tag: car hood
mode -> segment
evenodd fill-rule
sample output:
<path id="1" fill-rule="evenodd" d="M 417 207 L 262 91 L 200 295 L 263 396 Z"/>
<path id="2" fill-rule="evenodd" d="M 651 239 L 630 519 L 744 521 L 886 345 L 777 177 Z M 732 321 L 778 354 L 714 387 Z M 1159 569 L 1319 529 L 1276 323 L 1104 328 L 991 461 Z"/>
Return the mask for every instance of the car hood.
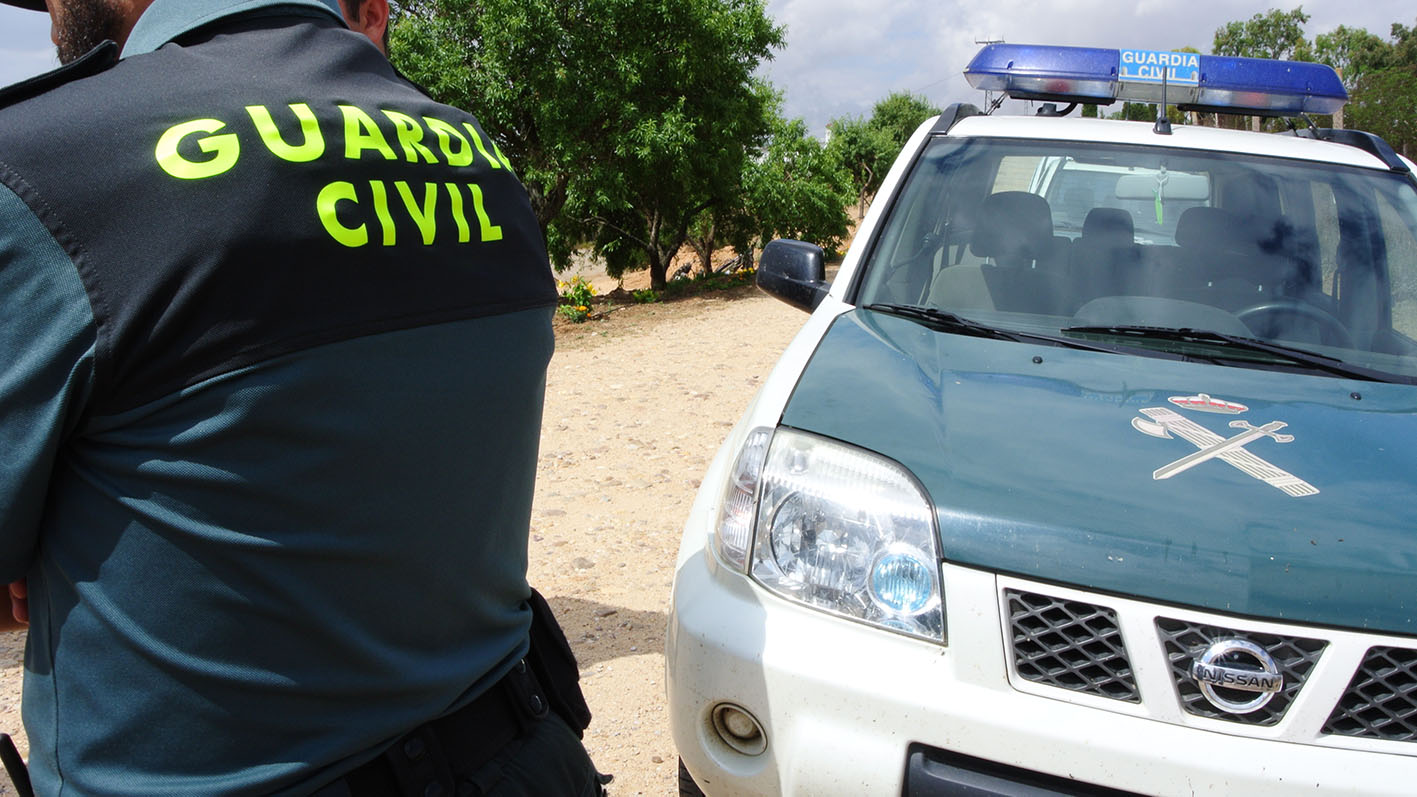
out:
<path id="1" fill-rule="evenodd" d="M 896 460 L 915 474 L 936 506 L 944 558 L 956 563 L 1137 597 L 1264 618 L 1402 633 L 1417 633 L 1417 514 L 1412 497 L 1417 491 L 1417 387 L 1030 345 L 937 332 L 905 319 L 857 309 L 837 319 L 819 345 L 784 411 L 782 424 L 861 446 Z M 1209 445 L 1243 434 L 1250 436 L 1222 456 Z M 1198 453 L 1193 466 L 1171 473 L 1164 468 Z"/>

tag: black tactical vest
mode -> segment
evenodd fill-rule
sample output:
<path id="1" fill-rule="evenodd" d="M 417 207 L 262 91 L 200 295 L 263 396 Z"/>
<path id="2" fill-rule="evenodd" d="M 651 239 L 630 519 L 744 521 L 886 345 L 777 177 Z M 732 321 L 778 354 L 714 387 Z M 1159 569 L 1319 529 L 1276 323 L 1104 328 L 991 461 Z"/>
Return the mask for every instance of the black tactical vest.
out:
<path id="1" fill-rule="evenodd" d="M 234 17 L 189 34 L 152 53 L 137 55 L 49 90 L 16 92 L 0 112 L 0 180 L 24 200 L 73 259 L 89 296 L 97 326 L 97 352 L 91 413 L 106 414 L 131 409 L 213 376 L 298 350 L 355 337 L 548 305 L 557 299 L 541 235 L 524 190 L 501 153 L 470 114 L 433 102 L 399 76 L 368 42 L 331 19 L 266 14 Z"/>

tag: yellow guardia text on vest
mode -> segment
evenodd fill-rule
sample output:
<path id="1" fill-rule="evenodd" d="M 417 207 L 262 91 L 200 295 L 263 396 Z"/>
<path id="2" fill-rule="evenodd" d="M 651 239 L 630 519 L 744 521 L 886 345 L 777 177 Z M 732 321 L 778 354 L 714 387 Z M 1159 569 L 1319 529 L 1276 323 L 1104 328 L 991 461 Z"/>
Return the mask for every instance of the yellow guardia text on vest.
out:
<path id="1" fill-rule="evenodd" d="M 414 235 L 426 246 L 453 236 L 460 244 L 474 241 L 474 222 L 478 242 L 501 241 L 503 231 L 490 219 L 479 184 L 468 182 L 424 182 L 363 180 L 331 182 L 320 190 L 314 204 L 318 219 L 332 239 L 347 247 L 364 247 L 376 240 L 384 246 L 397 246 L 402 235 Z M 245 108 L 255 132 L 270 154 L 288 163 L 311 163 L 327 156 L 358 162 L 369 151 L 388 161 L 467 167 L 481 159 L 490 169 L 511 171 L 510 164 L 494 142 L 487 141 L 470 122 L 457 125 L 427 115 L 419 119 L 390 109 L 378 112 L 392 124 L 392 140 L 369 112 L 352 105 L 339 105 L 343 150 L 330 145 L 312 108 L 303 102 L 287 106 L 300 125 L 301 143 L 287 142 L 268 107 L 254 104 Z M 229 173 L 243 157 L 240 139 L 222 119 L 200 118 L 170 126 L 159 138 L 154 152 L 158 164 L 169 176 L 182 180 L 205 180 Z M 190 157 L 192 143 L 205 157 Z M 446 213 L 438 210 L 446 201 Z"/>

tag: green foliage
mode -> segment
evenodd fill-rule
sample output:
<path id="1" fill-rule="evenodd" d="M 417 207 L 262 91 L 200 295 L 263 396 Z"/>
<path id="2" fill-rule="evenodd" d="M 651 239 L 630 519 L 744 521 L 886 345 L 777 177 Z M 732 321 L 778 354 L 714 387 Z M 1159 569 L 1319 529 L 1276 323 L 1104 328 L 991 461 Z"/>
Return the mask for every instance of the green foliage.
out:
<path id="1" fill-rule="evenodd" d="M 1289 12 L 1271 10 L 1245 21 L 1229 22 L 1216 31 L 1213 50 L 1216 54 L 1266 58 L 1289 58 L 1327 63 L 1338 71 L 1351 98 L 1344 112 L 1343 125 L 1379 134 L 1402 153 L 1411 155 L 1417 148 L 1414 126 L 1417 122 L 1417 27 L 1394 22 L 1387 41 L 1366 30 L 1341 25 L 1308 41 L 1304 37 L 1303 26 L 1309 19 L 1300 6 Z M 1234 117 L 1222 117 L 1220 123 L 1229 126 L 1241 121 Z M 1270 120 L 1264 127 L 1278 130 L 1278 123 Z"/>
<path id="2" fill-rule="evenodd" d="M 602 94 L 601 75 L 587 73 L 573 67 L 593 56 L 594 33 L 573 16 L 579 3 L 563 3 L 550 0 L 417 0 L 395 3 L 398 14 L 391 35 L 391 55 L 399 68 L 441 102 L 472 110 L 517 167 L 544 233 L 563 208 L 571 186 L 571 164 L 593 155 L 587 140 L 594 124 L 584 110 L 586 104 Z M 558 58 L 546 57 L 556 51 Z"/>
<path id="3" fill-rule="evenodd" d="M 607 118 L 613 149 L 611 160 L 593 166 L 595 190 L 577 192 L 573 208 L 614 272 L 649 266 L 652 288 L 663 288 L 671 258 L 686 241 L 690 224 L 704 211 L 735 199 L 748 156 L 766 137 L 777 96 L 769 86 L 753 79 L 754 70 L 782 41 L 782 31 L 767 18 L 760 0 L 633 0 L 613 4 L 620 19 L 605 33 L 625 55 L 639 54 L 634 65 L 625 64 L 623 77 L 632 83 L 622 105 Z"/>
<path id="4" fill-rule="evenodd" d="M 1119 110 L 1110 114 L 1108 118 L 1130 121 L 1156 121 L 1156 105 L 1142 103 L 1124 102 Z"/>
<path id="5" fill-rule="evenodd" d="M 1346 88 L 1352 93 L 1364 75 L 1387 68 L 1392 48 L 1386 41 L 1364 29 L 1352 28 L 1341 25 L 1332 32 L 1316 35 L 1311 52 L 1313 60 L 1333 67 L 1339 72 Z"/>
<path id="6" fill-rule="evenodd" d="M 636 290 L 632 292 L 632 297 L 635 303 L 639 304 L 656 303 L 660 301 L 660 297 L 659 293 L 652 289 L 643 289 L 641 290 Z"/>
<path id="7" fill-rule="evenodd" d="M 1124 102 L 1117 111 L 1113 112 L 1107 116 L 1108 119 L 1132 121 L 1155 122 L 1158 114 L 1158 104 Z M 1174 106 L 1167 105 L 1167 118 L 1174 124 L 1185 123 L 1185 114 Z"/>
<path id="8" fill-rule="evenodd" d="M 743 268 L 732 272 L 701 274 L 689 279 L 679 279 L 668 282 L 661 294 L 667 298 L 680 298 L 705 292 L 727 290 L 755 284 L 756 270 L 749 268 Z"/>
<path id="9" fill-rule="evenodd" d="M 1234 21 L 1227 23 L 1215 31 L 1212 52 L 1218 55 L 1278 59 L 1304 59 L 1310 50 L 1303 28 L 1310 18 L 1303 10 L 1301 5 L 1290 11 L 1271 10 L 1256 14 L 1246 21 Z"/>
<path id="10" fill-rule="evenodd" d="M 844 209 L 855 197 L 848 174 L 818 140 L 809 136 L 804 122 L 799 120 L 786 121 L 779 117 L 773 121 L 770 138 L 764 151 L 747 165 L 743 178 L 744 216 L 735 244 L 741 253 L 754 243 L 760 245 L 774 238 L 790 238 L 814 242 L 829 250 L 838 247 L 848 231 L 849 220 Z M 743 232 L 754 240 L 743 241 Z"/>
<path id="11" fill-rule="evenodd" d="M 908 93 L 896 92 L 877 102 L 869 119 L 846 117 L 831 122 L 831 137 L 826 148 L 831 156 L 849 176 L 862 210 L 867 200 L 876 193 L 890 167 L 910 136 L 927 119 L 941 111 L 924 99 Z"/>
<path id="12" fill-rule="evenodd" d="M 1417 23 L 1410 27 L 1394 22 L 1390 29 L 1390 36 L 1392 40 L 1392 48 L 1387 61 L 1387 67 L 1417 67 Z"/>
<path id="13" fill-rule="evenodd" d="M 590 314 L 594 293 L 589 283 L 579 276 L 575 276 L 569 283 L 565 282 L 560 283 L 561 293 L 561 303 L 557 308 L 557 312 L 561 315 L 576 323 L 586 322 Z"/>
<path id="14" fill-rule="evenodd" d="M 925 99 L 905 92 L 896 92 L 879 101 L 874 107 L 870 123 L 873 127 L 885 134 L 896 152 L 903 148 L 909 138 L 926 119 L 939 114 L 942 110 L 930 103 Z"/>
<path id="15" fill-rule="evenodd" d="M 653 284 L 662 286 L 669 259 L 683 241 L 690 219 L 736 189 L 746 155 L 766 134 L 770 91 L 751 78 L 757 67 L 784 40 L 757 0 L 415 0 L 400 3 L 391 46 L 398 67 L 440 100 L 473 110 L 518 168 L 557 264 L 565 264 L 575 244 L 590 239 L 616 273 L 649 265 Z"/>
<path id="16" fill-rule="evenodd" d="M 826 150 L 839 167 L 847 173 L 863 211 L 866 201 L 879 189 L 885 175 L 899 150 L 893 147 L 888 135 L 864 119 L 847 117 L 835 120 L 831 123 L 831 135 Z"/>
<path id="17" fill-rule="evenodd" d="M 1417 67 L 1397 67 L 1368 74 L 1360 79 L 1352 101 L 1347 110 L 1349 126 L 1379 135 L 1398 151 L 1409 157 L 1417 156 Z"/>

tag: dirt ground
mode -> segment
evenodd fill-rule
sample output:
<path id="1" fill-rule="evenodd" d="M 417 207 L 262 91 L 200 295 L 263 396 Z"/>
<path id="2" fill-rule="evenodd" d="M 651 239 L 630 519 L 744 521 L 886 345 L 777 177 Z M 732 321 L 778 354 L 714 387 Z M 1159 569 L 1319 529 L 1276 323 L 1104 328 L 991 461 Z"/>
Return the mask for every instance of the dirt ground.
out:
<path id="1" fill-rule="evenodd" d="M 581 325 L 557 321 L 557 351 L 550 366 L 532 530 L 530 580 L 552 603 L 579 658 L 583 687 L 595 716 L 585 742 L 601 772 L 613 773 L 612 796 L 676 794 L 676 753 L 668 731 L 664 694 L 663 645 L 673 567 L 683 523 L 707 463 L 806 315 L 750 287 L 680 300 L 620 307 Z M 19 709 L 23 633 L 0 634 L 0 731 L 11 733 L 27 756 Z M 616 281 L 587 269 L 583 273 L 602 294 L 616 287 Z M 624 288 L 643 288 L 644 275 L 632 275 Z"/>

